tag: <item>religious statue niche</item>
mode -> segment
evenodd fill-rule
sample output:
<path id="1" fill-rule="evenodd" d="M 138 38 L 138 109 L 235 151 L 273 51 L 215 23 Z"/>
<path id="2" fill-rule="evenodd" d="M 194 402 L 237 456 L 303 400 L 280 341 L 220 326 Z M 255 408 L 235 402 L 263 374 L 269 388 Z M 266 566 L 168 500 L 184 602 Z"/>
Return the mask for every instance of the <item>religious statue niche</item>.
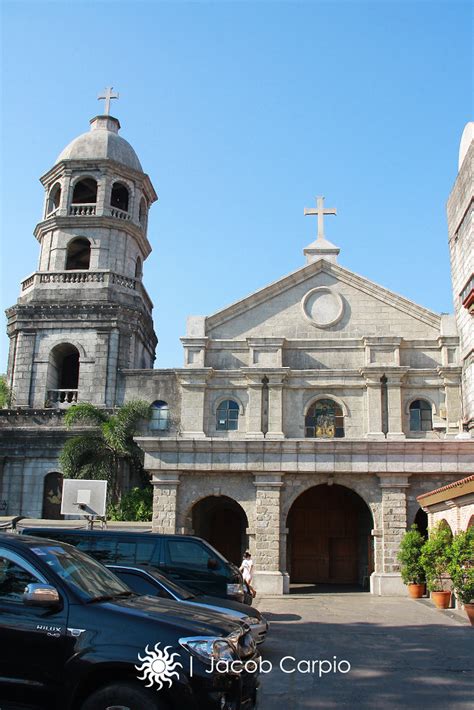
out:
<path id="1" fill-rule="evenodd" d="M 342 409 L 337 403 L 329 399 L 321 399 L 310 407 L 305 418 L 305 436 L 308 438 L 340 438 L 344 437 L 344 426 Z"/>

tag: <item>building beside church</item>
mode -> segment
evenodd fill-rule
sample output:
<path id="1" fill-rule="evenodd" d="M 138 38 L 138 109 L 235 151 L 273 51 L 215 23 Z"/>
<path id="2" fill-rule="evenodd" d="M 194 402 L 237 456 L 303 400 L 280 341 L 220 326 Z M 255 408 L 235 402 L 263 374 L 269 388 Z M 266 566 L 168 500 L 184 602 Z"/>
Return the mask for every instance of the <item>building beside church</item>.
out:
<path id="1" fill-rule="evenodd" d="M 317 208 L 305 212 L 318 217 L 317 239 L 305 249 L 301 268 L 211 316 L 190 316 L 183 339 L 184 367 L 152 370 L 156 341 L 152 320 L 152 305 L 142 282 L 142 265 L 152 249 L 147 239 L 148 211 L 157 196 L 132 147 L 118 133 L 121 124 L 107 112 L 91 120 L 91 130 L 69 144 L 41 180 L 45 188 L 44 216 L 34 231 L 40 245 L 39 269 L 22 282 L 18 303 L 7 311 L 10 348 L 8 375 L 16 407 L 0 412 L 1 471 L 0 492 L 4 514 L 48 517 L 57 507 L 60 473 L 56 459 L 68 433 L 61 422 L 64 408 L 83 400 L 109 409 L 136 397 L 153 403 L 153 418 L 138 438 L 154 490 L 154 531 L 194 533 L 209 540 L 228 557 L 237 562 L 245 546 L 253 550 L 260 592 L 287 593 L 290 584 L 368 584 L 374 594 L 403 593 L 396 557 L 400 539 L 409 524 L 427 520 L 416 497 L 465 477 L 472 472 L 474 441 L 462 428 L 472 427 L 472 320 L 465 306 L 472 270 L 472 145 L 467 147 L 448 207 L 448 214 L 456 316 L 439 315 L 350 271 L 339 263 L 339 249 L 324 236 L 325 216 L 335 213 L 318 197 Z"/>

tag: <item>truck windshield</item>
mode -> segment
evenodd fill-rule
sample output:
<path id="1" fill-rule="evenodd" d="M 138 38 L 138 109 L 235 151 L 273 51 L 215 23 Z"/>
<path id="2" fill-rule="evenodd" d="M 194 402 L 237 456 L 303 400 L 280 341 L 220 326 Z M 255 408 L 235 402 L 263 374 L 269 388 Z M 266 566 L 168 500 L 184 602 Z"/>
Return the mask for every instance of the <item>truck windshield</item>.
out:
<path id="1" fill-rule="evenodd" d="M 63 580 L 78 594 L 87 602 L 117 598 L 121 596 L 128 596 L 133 594 L 129 587 L 109 570 L 94 559 L 71 546 L 58 543 L 48 545 L 40 545 L 29 548 L 40 558 Z"/>

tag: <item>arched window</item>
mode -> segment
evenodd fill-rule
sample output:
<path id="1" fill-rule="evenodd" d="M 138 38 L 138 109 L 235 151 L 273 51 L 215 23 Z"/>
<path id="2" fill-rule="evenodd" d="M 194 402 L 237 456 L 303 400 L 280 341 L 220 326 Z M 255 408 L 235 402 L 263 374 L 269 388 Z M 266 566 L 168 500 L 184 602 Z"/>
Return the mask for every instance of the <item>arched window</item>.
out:
<path id="1" fill-rule="evenodd" d="M 223 431 L 233 431 L 238 429 L 239 406 L 238 403 L 233 400 L 223 400 L 218 406 L 216 412 L 216 429 Z"/>
<path id="2" fill-rule="evenodd" d="M 49 406 L 55 406 L 68 405 L 76 402 L 78 392 L 80 357 L 78 349 L 73 345 L 69 343 L 61 343 L 53 348 L 50 353 L 47 377 L 47 402 L 49 402 Z"/>
<path id="3" fill-rule="evenodd" d="M 163 431 L 168 431 L 170 423 L 169 416 L 169 407 L 167 402 L 163 401 L 155 401 L 152 405 L 152 414 L 150 422 L 150 427 L 152 430 Z"/>
<path id="4" fill-rule="evenodd" d="M 411 403 L 409 408 L 410 414 L 410 431 L 428 431 L 432 430 L 432 407 L 430 403 L 425 400 L 419 399 L 420 400 L 415 400 Z"/>
<path id="5" fill-rule="evenodd" d="M 146 229 L 147 217 L 147 204 L 145 198 L 141 197 L 143 198 L 140 200 L 139 211 L 139 222 L 143 229 Z"/>
<path id="6" fill-rule="evenodd" d="M 55 211 L 59 208 L 60 204 L 61 196 L 61 185 L 57 182 L 51 189 L 48 196 L 47 211 L 47 215 Z"/>
<path id="7" fill-rule="evenodd" d="M 42 517 L 48 519 L 53 519 L 58 520 L 64 518 L 61 514 L 61 501 L 62 495 L 63 475 L 59 472 L 50 472 L 45 477 L 43 491 L 43 504 Z"/>
<path id="8" fill-rule="evenodd" d="M 305 436 L 308 438 L 340 438 L 344 437 L 344 422 L 342 408 L 334 401 L 330 399 L 321 399 L 314 403 L 309 409 L 305 418 Z"/>
<path id="9" fill-rule="evenodd" d="M 474 527 L 474 515 L 472 515 L 469 520 L 467 527 L 467 529 Z"/>
<path id="10" fill-rule="evenodd" d="M 135 278 L 141 278 L 142 274 L 142 261 L 139 255 L 136 260 L 135 267 Z"/>
<path id="11" fill-rule="evenodd" d="M 111 199 L 110 203 L 112 207 L 114 207 L 126 212 L 128 211 L 129 205 L 129 192 L 127 187 L 123 183 L 117 182 L 112 185 Z"/>
<path id="12" fill-rule="evenodd" d="M 89 241 L 85 238 L 77 238 L 70 242 L 67 249 L 66 266 L 66 270 L 88 270 L 90 266 L 90 262 L 91 246 Z"/>
<path id="13" fill-rule="evenodd" d="M 92 178 L 84 178 L 76 183 L 73 193 L 72 204 L 94 204 L 97 200 L 97 182 Z"/>

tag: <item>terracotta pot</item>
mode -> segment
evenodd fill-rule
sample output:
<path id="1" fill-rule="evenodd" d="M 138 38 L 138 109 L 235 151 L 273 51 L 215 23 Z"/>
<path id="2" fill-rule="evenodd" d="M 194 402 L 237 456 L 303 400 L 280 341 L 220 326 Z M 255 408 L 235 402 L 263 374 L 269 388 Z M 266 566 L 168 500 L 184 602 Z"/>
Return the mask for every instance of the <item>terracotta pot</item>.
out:
<path id="1" fill-rule="evenodd" d="M 451 591 L 431 591 L 431 597 L 435 605 L 439 609 L 447 609 L 449 606 L 451 598 Z"/>
<path id="2" fill-rule="evenodd" d="M 408 592 L 410 597 L 415 599 L 422 598 L 425 592 L 425 584 L 421 584 L 411 583 L 409 584 L 408 585 Z"/>
<path id="3" fill-rule="evenodd" d="M 469 604 L 464 604 L 464 608 L 471 624 L 473 627 L 474 625 L 474 603 L 467 603 Z"/>

